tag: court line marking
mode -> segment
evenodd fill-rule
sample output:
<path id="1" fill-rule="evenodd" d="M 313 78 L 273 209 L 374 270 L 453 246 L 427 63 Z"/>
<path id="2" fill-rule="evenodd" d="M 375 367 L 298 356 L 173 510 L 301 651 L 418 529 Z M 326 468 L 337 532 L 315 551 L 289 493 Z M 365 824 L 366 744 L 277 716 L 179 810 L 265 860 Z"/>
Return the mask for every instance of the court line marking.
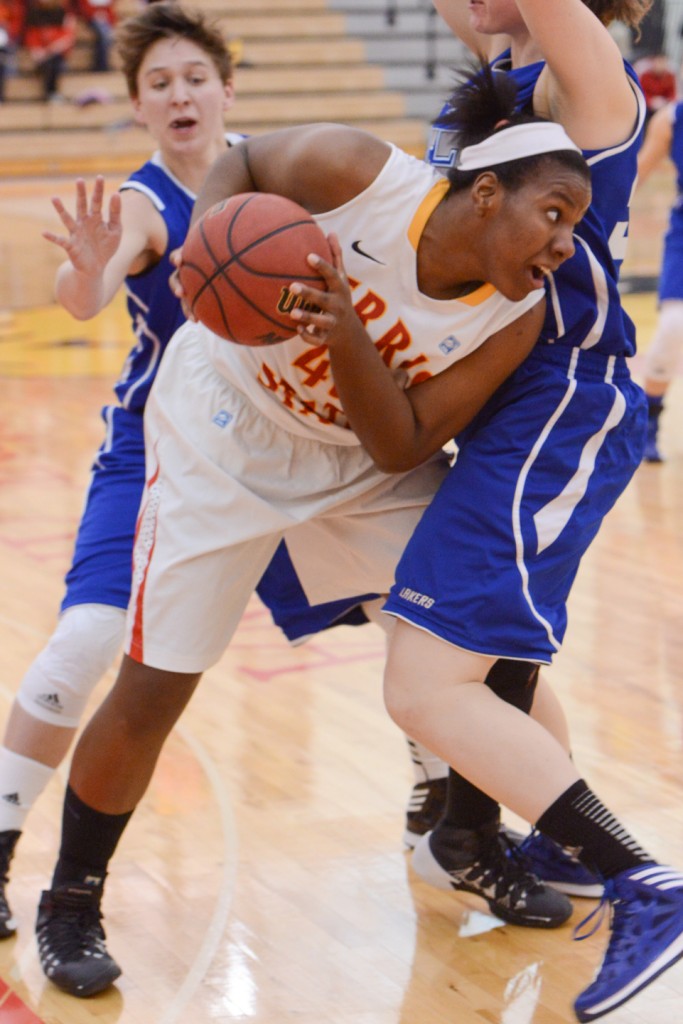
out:
<path id="1" fill-rule="evenodd" d="M 190 748 L 203 770 L 211 786 L 219 809 L 223 839 L 223 871 L 214 912 L 206 930 L 204 939 L 183 983 L 178 990 L 168 1010 L 159 1019 L 158 1024 L 174 1024 L 179 1018 L 205 976 L 208 968 L 213 960 L 224 933 L 234 896 L 237 870 L 237 830 L 228 791 L 222 776 L 204 748 L 188 728 L 179 723 L 174 729 Z"/>

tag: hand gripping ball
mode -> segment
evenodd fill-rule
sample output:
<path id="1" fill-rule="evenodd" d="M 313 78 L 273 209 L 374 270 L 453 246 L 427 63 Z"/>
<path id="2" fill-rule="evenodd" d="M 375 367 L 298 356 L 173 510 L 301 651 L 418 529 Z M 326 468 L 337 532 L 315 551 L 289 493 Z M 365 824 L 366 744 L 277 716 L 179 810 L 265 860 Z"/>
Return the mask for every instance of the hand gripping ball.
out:
<path id="1" fill-rule="evenodd" d="M 293 201 L 275 194 L 255 192 L 237 194 L 214 205 L 192 227 L 183 246 L 179 275 L 186 302 L 195 317 L 221 337 L 246 346 L 262 346 L 281 342 L 297 334 L 297 325 L 288 315 L 295 305 L 302 305 L 301 297 L 292 295 L 288 287 L 296 280 L 324 291 L 325 282 L 307 263 L 306 255 L 315 252 L 330 263 L 333 259 L 325 235 L 308 212 Z"/>

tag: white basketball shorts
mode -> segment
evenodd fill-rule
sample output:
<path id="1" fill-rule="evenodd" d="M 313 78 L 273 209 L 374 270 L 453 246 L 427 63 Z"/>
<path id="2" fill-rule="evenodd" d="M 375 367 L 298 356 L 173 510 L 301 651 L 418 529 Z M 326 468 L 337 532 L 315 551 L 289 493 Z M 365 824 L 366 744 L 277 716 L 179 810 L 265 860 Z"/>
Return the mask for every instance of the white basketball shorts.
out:
<path id="1" fill-rule="evenodd" d="M 190 322 L 176 333 L 166 352 L 145 411 L 147 480 L 139 515 L 133 559 L 133 590 L 128 614 L 126 651 L 136 660 L 153 667 L 184 673 L 202 672 L 221 658 L 247 603 L 281 538 L 286 534 L 290 554 L 308 599 L 314 603 L 371 592 L 388 593 L 399 556 L 448 469 L 447 458 L 439 456 L 408 473 L 388 475 L 377 470 L 362 446 L 331 444 L 288 432 L 272 422 L 214 369 Z"/>

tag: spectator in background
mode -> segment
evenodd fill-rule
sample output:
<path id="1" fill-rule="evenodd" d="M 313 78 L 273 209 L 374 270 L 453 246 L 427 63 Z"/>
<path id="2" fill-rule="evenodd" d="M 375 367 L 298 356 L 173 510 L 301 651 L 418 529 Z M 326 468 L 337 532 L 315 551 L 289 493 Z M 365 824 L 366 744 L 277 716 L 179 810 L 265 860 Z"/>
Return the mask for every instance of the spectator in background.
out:
<path id="1" fill-rule="evenodd" d="M 5 96 L 6 81 L 11 69 L 13 59 L 23 28 L 23 10 L 24 6 L 22 0 L 0 0 L 0 103 L 4 102 Z"/>
<path id="2" fill-rule="evenodd" d="M 643 57 L 634 64 L 634 69 L 638 74 L 645 97 L 647 106 L 646 117 L 646 123 L 654 113 L 675 99 L 677 94 L 677 80 L 675 71 L 671 61 L 664 53 L 658 53 Z"/>
<path id="3" fill-rule="evenodd" d="M 75 19 L 70 0 L 26 0 L 26 10 L 24 26 L 23 44 L 28 51 L 42 80 L 43 90 L 43 99 L 47 102 L 58 102 L 63 99 L 59 91 L 59 85 L 65 66 L 65 61 L 75 42 Z"/>
<path id="4" fill-rule="evenodd" d="M 632 65 L 641 58 L 654 54 L 662 53 L 665 48 L 666 24 L 666 11 L 668 0 L 652 0 L 652 3 L 637 27 L 631 27 L 629 31 L 630 37 L 630 43 L 629 52 Z"/>
<path id="5" fill-rule="evenodd" d="M 114 30 L 117 20 L 116 5 L 115 0 L 76 0 L 76 12 L 92 31 L 94 39 L 93 56 L 91 70 L 95 72 L 105 72 L 110 70 L 110 54 L 113 42 Z"/>

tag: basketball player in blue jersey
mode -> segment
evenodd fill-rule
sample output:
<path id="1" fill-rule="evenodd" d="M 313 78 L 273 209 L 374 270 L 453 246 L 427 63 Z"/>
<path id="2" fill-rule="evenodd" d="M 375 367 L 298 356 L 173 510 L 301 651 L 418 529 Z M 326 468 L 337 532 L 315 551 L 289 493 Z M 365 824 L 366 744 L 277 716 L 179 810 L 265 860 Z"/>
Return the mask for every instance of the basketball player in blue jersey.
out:
<path id="1" fill-rule="evenodd" d="M 588 50 L 579 63 L 563 44 L 550 14 L 542 27 L 524 18 L 525 7 L 513 0 L 438 0 L 436 5 L 443 18 L 473 52 L 488 54 L 497 69 L 509 73 L 518 85 L 518 106 L 558 118 L 583 146 L 592 169 L 593 203 L 577 232 L 580 242 L 578 254 L 549 281 L 547 316 L 534 357 L 548 366 L 559 359 L 557 373 L 563 378 L 562 357 L 575 348 L 597 354 L 631 356 L 635 349 L 635 329 L 620 305 L 617 283 L 628 231 L 629 208 L 642 132 L 644 103 L 633 71 L 617 54 L 605 27 L 615 17 L 635 28 L 650 5 L 649 0 L 574 0 L 564 13 L 567 25 L 583 28 L 612 52 L 613 62 L 587 71 Z M 444 888 L 457 887 L 457 878 L 447 872 L 464 859 L 467 867 L 476 849 L 483 874 L 491 859 L 491 848 L 509 840 L 494 830 L 500 812 L 496 803 L 452 771 L 447 792 L 447 815 L 427 841 L 420 843 L 413 867 L 425 879 Z M 500 658 L 492 670 L 492 688 L 540 720 L 567 747 L 567 728 L 559 704 L 532 662 Z M 570 895 L 598 896 L 602 886 L 576 859 L 566 855 L 539 833 L 532 833 L 523 846 L 538 875 Z M 551 549 L 554 558 L 560 551 L 567 558 L 565 592 L 569 589 L 580 558 L 598 528 L 604 512 L 620 493 L 628 477 L 612 482 L 608 491 L 599 468 L 594 473 L 607 500 L 601 510 L 592 502 L 596 517 L 591 531 L 565 530 Z M 445 170 L 454 162 L 453 129 L 446 106 L 434 125 L 427 159 Z M 532 508 L 536 478 L 540 493 L 545 485 L 541 459 L 524 485 Z M 605 423 L 605 413 L 598 405 L 593 410 L 596 432 L 591 445 L 600 444 L 600 425 Z M 611 86 L 603 93 L 610 100 L 596 106 L 594 86 L 606 77 Z M 583 416 L 576 403 L 563 413 L 562 422 L 571 433 L 575 416 Z M 630 429 L 627 416 L 608 435 L 615 442 Z M 510 587 L 518 586 L 525 570 L 510 562 Z M 552 438 L 561 446 L 563 438 L 557 427 L 543 449 L 551 453 Z M 530 435 L 527 450 L 520 448 L 529 458 L 535 439 Z M 453 852 L 459 844 L 464 848 L 459 858 Z M 551 646 L 560 638 L 550 632 Z"/>
<path id="2" fill-rule="evenodd" d="M 646 354 L 644 374 L 644 387 L 648 402 L 648 418 L 647 439 L 644 456 L 645 462 L 658 463 L 663 461 L 658 442 L 659 423 L 666 393 L 678 369 L 683 348 L 683 101 L 668 104 L 656 112 L 649 121 L 643 146 L 638 159 L 638 185 L 642 185 L 656 168 L 667 158 L 672 161 L 676 175 L 676 197 L 670 211 L 658 287 L 659 316 L 655 332 Z"/>
<path id="3" fill-rule="evenodd" d="M 89 199 L 84 181 L 78 181 L 75 216 L 58 201 L 54 202 L 69 235 L 46 235 L 70 257 L 58 272 L 57 293 L 62 304 L 80 319 L 88 319 L 104 307 L 123 284 L 136 341 L 114 388 L 118 402 L 102 409 L 106 437 L 96 458 L 56 630 L 25 674 L 13 703 L 0 756 L 0 939 L 11 936 L 17 927 L 6 894 L 11 860 L 29 812 L 68 750 L 90 694 L 122 647 L 131 581 L 131 559 L 136 519 L 145 479 L 145 462 L 142 415 L 149 391 L 169 339 L 185 317 L 167 283 L 173 268 L 168 256 L 184 242 L 198 186 L 215 155 L 244 137 L 224 130 L 223 116 L 234 100 L 231 61 L 223 38 L 199 17 L 161 3 L 128 22 L 120 37 L 128 86 L 138 120 L 146 126 L 159 147 L 155 155 L 125 181 L 111 203 L 109 223 L 103 219 L 103 182 L 98 180 Z M 287 638 L 293 643 L 334 624 L 362 624 L 373 614 L 370 595 L 309 607 L 283 543 L 256 589 Z M 150 48 L 161 41 L 174 60 L 140 81 L 140 69 Z M 445 767 L 409 740 L 411 757 L 443 774 Z M 185 53 L 177 42 L 182 36 L 190 42 Z"/>
<path id="4" fill-rule="evenodd" d="M 537 827 L 552 848 L 571 847 L 582 868 L 599 877 L 612 908 L 612 930 L 605 956 L 592 984 L 577 998 L 574 1008 L 579 1021 L 595 1020 L 628 1000 L 683 955 L 683 875 L 659 866 L 620 825 L 580 777 L 562 744 L 530 715 L 535 667 L 552 661 L 566 629 L 566 601 L 581 558 L 642 459 L 647 405 L 626 364 L 635 349 L 634 327 L 621 308 L 617 286 L 645 111 L 642 93 L 605 26 L 615 16 L 635 26 L 648 5 L 638 0 L 470 0 L 439 0 L 440 13 L 457 28 L 457 13 L 469 15 L 468 27 L 486 35 L 508 34 L 512 46 L 496 63 L 519 83 L 518 103 L 560 121 L 584 153 L 591 168 L 594 200 L 576 230 L 576 255 L 548 276 L 547 314 L 535 350 L 457 440 L 459 456 L 406 547 L 386 609 L 398 619 L 390 643 L 385 683 L 387 705 L 397 724 L 454 767 L 467 782 L 449 802 L 445 820 L 416 846 L 415 863 L 422 874 L 457 889 L 483 884 L 487 843 L 497 842 L 499 800 Z M 457 105 L 443 117 L 431 158 L 457 171 L 465 163 L 457 134 L 465 122 Z M 493 667 L 504 665 L 500 686 L 483 685 Z M 402 451 L 410 441 L 397 432 L 392 443 Z M 344 402 L 354 400 L 337 380 Z"/>
<path id="5" fill-rule="evenodd" d="M 493 138 L 483 160 L 495 169 L 478 175 L 473 187 L 451 188 L 440 172 L 366 133 L 338 125 L 304 126 L 247 139 L 218 158 L 198 198 L 199 214 L 222 195 L 255 190 L 278 192 L 307 205 L 347 262 L 359 312 L 347 300 L 348 366 L 365 393 L 375 361 L 394 378 L 424 427 L 425 448 L 409 472 L 384 472 L 364 449 L 336 399 L 325 348 L 300 337 L 259 349 L 231 345 L 192 321 L 180 328 L 167 350 L 145 410 L 148 477 L 134 553 L 133 597 L 129 609 L 127 650 L 115 687 L 84 731 L 75 751 L 66 799 L 60 854 L 50 890 L 43 894 L 37 924 L 40 959 L 47 976 L 67 992 L 81 997 L 103 990 L 120 971 L 103 947 L 99 911 L 108 864 L 132 811 L 145 790 L 166 737 L 194 691 L 203 670 L 219 658 L 283 533 L 307 594 L 314 602 L 361 593 L 386 593 L 400 552 L 448 466 L 440 448 L 485 402 L 534 345 L 543 317 L 543 275 L 572 254 L 572 230 L 589 203 L 588 168 L 573 142 L 558 125 L 520 117 L 509 146 Z M 352 247 L 360 225 L 372 224 L 373 261 Z M 432 395 L 447 395 L 452 406 L 444 418 L 432 420 Z M 179 514 L 185 525 L 178 531 L 167 518 Z M 220 423 L 200 411 L 223 410 Z M 527 883 L 527 898 L 535 899 L 534 879 Z M 126 748 L 125 774 L 118 752 Z"/>
<path id="6" fill-rule="evenodd" d="M 637 149 L 640 138 L 640 109 L 634 119 L 629 109 L 623 119 L 623 145 L 597 147 L 595 131 L 605 131 L 608 143 L 619 136 L 619 122 L 612 119 L 610 105 L 598 108 L 593 105 L 584 65 L 569 60 L 575 79 L 570 89 L 578 98 L 567 116 L 565 97 L 554 82 L 552 69 L 557 58 L 545 37 L 542 48 L 530 30 L 515 0 L 439 0 L 437 8 L 454 31 L 475 52 L 488 53 L 498 70 L 508 72 L 518 85 L 518 106 L 567 118 L 566 126 L 572 129 L 578 117 L 583 131 L 590 130 L 586 150 L 593 172 L 594 198 L 590 213 L 577 231 L 582 240 L 579 254 L 548 283 L 549 303 L 541 341 L 562 344 L 568 352 L 575 343 L 595 351 L 631 354 L 635 348 L 633 327 L 621 308 L 617 290 L 617 278 L 624 252 Z M 452 771 L 446 798 L 449 813 L 427 843 L 421 843 L 413 866 L 424 879 L 444 888 L 457 887 L 457 879 L 441 869 L 456 866 L 444 848 L 465 844 L 468 861 L 476 848 L 484 871 L 491 859 L 491 846 L 505 845 L 512 836 L 493 832 L 499 813 L 498 805 Z M 492 670 L 491 686 L 541 721 L 568 748 L 567 728 L 559 703 L 538 673 L 538 666 L 523 660 L 499 659 Z M 565 854 L 539 833 L 533 833 L 523 845 L 537 875 L 570 895 L 599 896 L 602 886 L 577 860 Z M 444 170 L 454 162 L 453 131 L 446 106 L 434 125 L 427 159 Z M 649 6 L 649 0 L 584 4 L 607 23 L 616 16 L 635 28 Z M 616 71 L 629 107 L 633 102 L 628 80 L 635 81 L 633 70 L 617 61 Z M 576 565 L 590 538 L 578 539 L 575 548 L 566 533 L 562 541 Z M 577 13 L 585 21 L 588 15 L 580 6 Z M 599 268 L 599 275 L 593 279 L 592 266 Z M 546 347 L 538 349 L 536 355 L 551 351 Z M 565 89 L 569 80 L 561 69 Z"/>
<path id="7" fill-rule="evenodd" d="M 90 694 L 122 646 L 131 575 L 131 554 L 137 513 L 145 478 L 145 463 L 142 413 L 161 358 L 172 334 L 185 318 L 167 283 L 173 268 L 168 256 L 185 238 L 197 190 L 216 156 L 243 136 L 225 134 L 224 115 L 234 100 L 231 59 L 224 38 L 201 18 L 164 3 L 152 6 L 121 29 L 120 49 L 136 121 L 146 126 L 159 149 L 111 198 L 109 222 L 102 219 L 103 180 L 97 179 L 90 199 L 82 179 L 76 183 L 76 209 L 73 217 L 58 199 L 53 201 L 68 233 L 63 236 L 47 233 L 46 238 L 63 248 L 68 258 L 57 273 L 57 299 L 78 319 L 92 318 L 124 285 L 135 341 L 115 388 L 117 402 L 102 409 L 106 438 L 97 454 L 56 630 L 25 675 L 13 704 L 0 755 L 0 793 L 14 797 L 0 800 L 0 938 L 13 934 L 16 926 L 4 894 L 10 861 L 28 812 L 67 751 Z"/>
<path id="8" fill-rule="evenodd" d="M 458 456 L 418 524 L 398 564 L 395 582 L 385 608 L 397 620 L 389 639 L 385 689 L 387 707 L 398 724 L 458 770 L 494 802 L 493 835 L 498 834 L 498 799 L 530 822 L 560 847 L 571 847 L 583 866 L 601 878 L 611 910 L 611 932 L 604 958 L 592 983 L 575 999 L 574 1010 L 579 1021 L 595 1020 L 624 1004 L 683 956 L 683 874 L 658 863 L 627 831 L 579 775 L 566 749 L 506 690 L 498 691 L 489 678 L 499 660 L 518 658 L 533 665 L 549 663 L 564 634 L 566 597 L 581 553 L 639 463 L 644 439 L 644 397 L 630 378 L 620 346 L 628 348 L 626 333 L 610 336 L 590 335 L 596 350 L 581 347 L 578 335 L 563 353 L 560 330 L 544 338 L 465 431 L 458 433 Z M 350 354 L 359 350 L 349 312 L 351 286 L 338 253 L 334 269 L 314 256 L 328 286 L 322 294 L 300 283 L 292 286 L 304 303 L 293 315 L 301 324 L 301 334 L 327 346 L 335 387 L 351 423 L 377 464 L 397 473 L 421 461 L 435 440 L 381 359 L 363 364 L 363 389 L 358 388 Z M 457 156 L 447 175 L 452 187 L 472 187 L 491 153 L 491 126 L 500 133 L 499 149 L 514 153 L 514 127 L 462 101 L 468 89 L 480 89 L 476 78 L 453 98 L 450 117 Z M 456 888 L 475 892 L 497 883 L 478 856 L 484 839 L 476 829 L 450 831 L 449 842 L 431 848 L 429 835 L 417 844 L 416 855 L 424 850 Z M 575 26 L 584 42 L 590 38 L 590 11 L 588 26 L 562 20 L 571 0 L 525 0 L 523 9 L 532 33 L 557 14 L 556 32 L 567 48 Z M 430 413 L 437 423 L 449 414 L 450 395 L 436 391 Z M 617 49 L 600 50 L 603 27 L 596 21 L 599 32 L 595 53 L 605 65 L 622 60 Z M 600 299 L 609 297 L 595 260 L 582 291 L 597 284 Z M 640 104 L 628 85 L 632 108 L 626 133 L 640 122 Z M 562 314 L 561 268 L 548 268 L 559 291 L 555 316 Z M 514 84 L 510 76 L 487 72 L 498 89 Z M 583 222 L 574 230 L 580 256 Z M 586 251 L 598 248 L 598 237 L 590 236 Z M 583 295 L 577 284 L 572 301 Z"/>

